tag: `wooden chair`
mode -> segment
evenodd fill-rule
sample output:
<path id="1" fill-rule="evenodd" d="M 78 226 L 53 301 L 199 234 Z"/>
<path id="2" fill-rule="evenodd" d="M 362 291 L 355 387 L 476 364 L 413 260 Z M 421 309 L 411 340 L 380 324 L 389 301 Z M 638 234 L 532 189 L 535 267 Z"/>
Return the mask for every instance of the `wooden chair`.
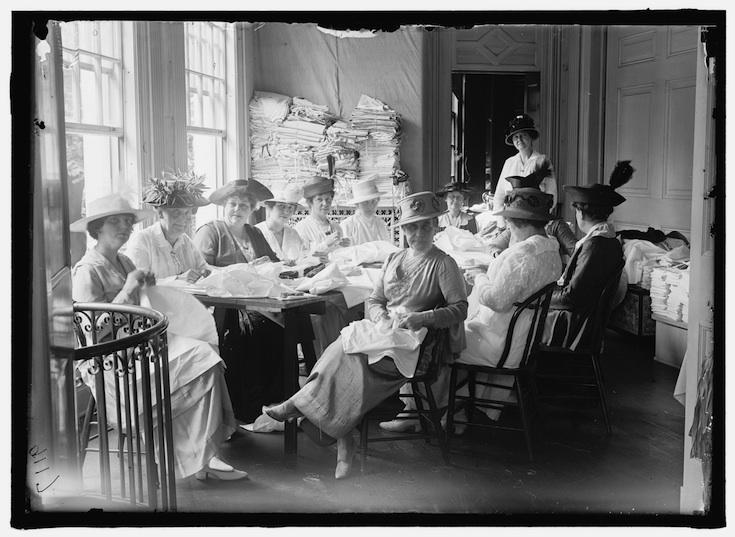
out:
<path id="1" fill-rule="evenodd" d="M 426 364 L 425 370 L 416 372 L 415 376 L 409 381 L 412 389 L 412 394 L 396 394 L 363 416 L 360 426 L 360 441 L 361 471 L 364 471 L 364 465 L 367 454 L 367 443 L 406 440 L 425 439 L 428 444 L 432 438 L 437 440 L 445 464 L 449 464 L 448 451 L 444 432 L 441 425 L 442 414 L 436 403 L 431 387 L 432 383 L 436 380 L 441 364 L 441 358 L 444 353 L 449 352 L 449 330 L 430 328 L 420 348 L 420 356 L 430 353 L 429 357 L 423 363 Z M 406 410 L 400 409 L 400 413 L 408 419 L 419 419 L 421 429 L 421 433 L 393 433 L 381 431 L 381 436 L 369 437 L 369 422 L 380 422 L 394 419 L 398 410 L 388 404 L 396 395 L 401 399 L 412 398 L 415 403 L 416 410 Z M 420 358 L 418 368 L 423 365 Z"/>
<path id="2" fill-rule="evenodd" d="M 590 315 L 588 324 L 589 332 L 582 341 L 583 346 L 573 350 L 559 346 L 539 345 L 537 357 L 538 368 L 536 378 L 541 400 L 545 402 L 572 405 L 578 408 L 583 407 L 585 402 L 600 406 L 603 416 L 607 434 L 612 434 L 605 398 L 603 377 L 599 361 L 603 351 L 605 334 L 612 309 L 612 301 L 615 295 L 624 265 L 622 260 L 607 282 L 600 297 Z"/>
<path id="3" fill-rule="evenodd" d="M 79 345 L 74 352 L 74 361 L 86 370 L 85 375 L 94 378 L 94 388 L 86 409 L 80 439 L 80 462 L 89 450 L 99 453 L 100 494 L 109 502 L 124 501 L 135 507 L 147 506 L 155 510 L 176 510 L 176 493 L 173 463 L 173 441 L 170 385 L 168 371 L 167 318 L 159 312 L 137 306 L 101 303 L 74 303 L 74 323 Z M 92 426 L 96 421 L 97 448 L 89 448 Z M 113 390 L 114 400 L 109 399 L 107 390 Z M 110 446 L 116 435 L 117 449 Z M 79 468 L 84 478 L 83 461 Z M 118 463 L 113 464 L 114 455 Z"/>
<path id="4" fill-rule="evenodd" d="M 452 369 L 450 379 L 449 406 L 447 413 L 447 445 L 449 449 L 454 424 L 464 424 L 483 428 L 509 430 L 523 432 L 525 439 L 529 460 L 533 461 L 533 455 L 530 432 L 530 422 L 538 411 L 538 401 L 534 378 L 534 352 L 539 344 L 555 283 L 551 283 L 532 295 L 522 303 L 517 304 L 508 328 L 504 348 L 496 366 L 485 366 L 465 364 L 456 361 L 451 365 Z M 517 367 L 506 367 L 506 362 L 510 352 L 517 322 L 523 313 L 530 313 L 532 321 L 525 339 L 522 357 Z M 503 411 L 510 409 L 518 409 L 520 416 L 520 425 L 494 423 L 490 420 L 481 423 L 472 420 L 475 407 L 481 409 L 495 409 Z M 477 395 L 477 385 L 499 389 L 504 394 L 509 394 L 508 398 L 503 397 L 485 398 Z M 456 419 L 457 401 L 463 401 L 467 414 L 467 420 Z M 512 378 L 512 385 L 508 386 L 493 381 L 495 376 L 503 376 Z M 468 395 L 464 396 L 457 393 L 464 385 L 468 385 Z M 477 379 L 477 373 L 491 375 L 488 381 Z M 466 372 L 466 379 L 458 380 L 459 371 Z"/>

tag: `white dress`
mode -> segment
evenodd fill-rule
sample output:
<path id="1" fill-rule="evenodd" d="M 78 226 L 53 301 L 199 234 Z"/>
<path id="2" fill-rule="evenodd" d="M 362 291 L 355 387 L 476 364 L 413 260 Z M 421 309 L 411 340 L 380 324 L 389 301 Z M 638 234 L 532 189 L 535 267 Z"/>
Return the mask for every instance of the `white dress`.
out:
<path id="1" fill-rule="evenodd" d="M 284 226 L 283 244 L 279 245 L 277 238 L 264 221 L 255 225 L 255 227 L 261 230 L 266 240 L 271 248 L 280 260 L 298 260 L 306 254 L 303 241 L 296 230 L 288 226 Z"/>
<path id="2" fill-rule="evenodd" d="M 326 242 L 328 237 L 335 233 L 343 237 L 342 228 L 330 220 L 328 228 L 323 228 L 312 216 L 308 216 L 296 224 L 294 228 L 298 233 L 302 240 L 309 255 L 317 251 L 328 252 L 339 248 L 338 243 L 328 247 Z"/>
<path id="3" fill-rule="evenodd" d="M 388 228 L 384 220 L 376 215 L 366 216 L 356 212 L 355 214 L 347 218 L 340 224 L 345 237 L 349 237 L 351 246 L 358 245 L 368 242 L 379 241 L 391 241 Z"/>
<path id="4" fill-rule="evenodd" d="M 153 271 L 159 283 L 164 283 L 191 269 L 202 271 L 208 267 L 202 254 L 188 235 L 184 234 L 179 237 L 172 246 L 165 238 L 160 222 L 156 223 L 146 228 L 133 233 L 126 246 L 125 255 L 131 259 L 137 268 Z"/>
<path id="5" fill-rule="evenodd" d="M 168 332 L 168 355 L 170 374 L 174 460 L 174 466 L 177 479 L 189 476 L 202 469 L 207 462 L 218 453 L 219 445 L 235 431 L 235 420 L 224 376 L 223 361 L 212 345 L 203 341 Z M 118 259 L 126 271 L 122 273 L 92 247 L 75 266 L 72 272 L 73 297 L 76 302 L 113 302 L 125 284 L 127 274 L 136 268 L 128 257 L 118 253 Z M 112 376 L 105 375 L 105 389 L 108 418 L 114 418 L 116 403 L 114 380 Z M 95 378 L 82 363 L 79 368 L 84 381 L 95 394 Z M 138 293 L 129 300 L 135 304 L 140 304 L 140 298 Z M 142 387 L 142 379 L 138 378 L 138 387 Z"/>
<path id="6" fill-rule="evenodd" d="M 505 162 L 497 183 L 494 196 L 493 207 L 493 212 L 497 212 L 503 209 L 503 201 L 507 192 L 513 189 L 506 177 L 517 176 L 524 177 L 530 175 L 547 157 L 534 150 L 528 159 L 525 164 L 522 163 L 520 153 L 508 158 Z M 558 198 L 557 193 L 557 186 L 552 166 L 552 175 L 544 179 L 539 186 L 540 190 L 553 196 L 553 203 L 556 204 Z M 504 219 L 501 217 L 497 217 L 499 227 L 505 227 Z"/>
<path id="7" fill-rule="evenodd" d="M 458 358 L 459 363 L 489 366 L 496 366 L 503 350 L 510 321 L 515 309 L 514 304 L 523 301 L 548 284 L 557 281 L 561 274 L 562 268 L 558 241 L 552 237 L 535 235 L 508 248 L 491 261 L 486 274 L 477 275 L 470 298 L 468 317 L 465 323 L 465 330 L 467 345 Z M 511 368 L 519 366 L 525 341 L 531 322 L 532 313 L 528 311 L 521 315 L 515 326 L 513 339 L 505 367 Z M 477 385 L 478 395 L 491 393 L 493 398 L 509 394 L 506 390 Z M 508 386 L 512 385 L 512 377 L 503 376 L 490 381 Z M 497 419 L 499 411 L 486 408 L 485 413 L 492 419 Z"/>

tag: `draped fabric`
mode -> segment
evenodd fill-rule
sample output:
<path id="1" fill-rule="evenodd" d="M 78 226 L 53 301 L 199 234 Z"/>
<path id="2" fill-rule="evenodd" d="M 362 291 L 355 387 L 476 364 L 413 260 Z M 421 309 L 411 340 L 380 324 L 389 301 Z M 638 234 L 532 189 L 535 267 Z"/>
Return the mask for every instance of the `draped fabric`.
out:
<path id="1" fill-rule="evenodd" d="M 219 445 L 235 431 L 235 423 L 227 388 L 224 382 L 222 360 L 210 344 L 169 332 L 168 337 L 168 354 L 170 373 L 174 460 L 176 477 L 181 478 L 191 475 L 200 470 L 218 451 Z M 127 274 L 136 268 L 125 255 L 117 254 L 125 271 L 121 273 L 95 249 L 90 249 L 73 269 L 73 297 L 76 302 L 113 302 L 125 283 Z M 117 403 L 113 376 L 104 375 L 108 417 L 114 418 Z M 95 377 L 89 374 L 85 366 L 79 366 L 83 381 L 95 392 Z M 132 299 L 139 305 L 139 296 Z M 142 378 L 136 381 L 141 386 Z"/>

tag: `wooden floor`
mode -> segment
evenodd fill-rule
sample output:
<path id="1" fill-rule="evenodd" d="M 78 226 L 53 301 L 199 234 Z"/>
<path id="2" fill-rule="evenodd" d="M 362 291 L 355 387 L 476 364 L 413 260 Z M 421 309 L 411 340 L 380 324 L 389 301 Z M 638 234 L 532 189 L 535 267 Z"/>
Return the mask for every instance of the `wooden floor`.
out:
<path id="1" fill-rule="evenodd" d="M 240 431 L 224 445 L 223 458 L 251 475 L 249 480 L 236 482 L 198 481 L 194 478 L 177 481 L 178 523 L 183 524 L 257 525 L 326 524 L 324 514 L 359 514 L 348 518 L 335 517 L 329 524 L 392 524 L 404 520 L 409 524 L 469 524 L 475 515 L 477 524 L 534 524 L 537 519 L 553 523 L 557 515 L 624 516 L 629 525 L 635 515 L 677 515 L 683 464 L 684 408 L 672 396 L 678 370 L 652 360 L 653 345 L 639 345 L 611 331 L 607 335 L 603 368 L 613 433 L 607 437 L 599 411 L 551 411 L 535 429 L 535 461 L 529 463 L 521 436 L 516 433 L 499 433 L 473 428 L 453 440 L 449 466 L 444 464 L 437 445 L 419 440 L 371 444 L 363 474 L 358 469 L 348 480 L 335 481 L 336 447 L 319 448 L 300 432 L 298 456 L 284 456 L 282 433 L 258 434 Z"/>

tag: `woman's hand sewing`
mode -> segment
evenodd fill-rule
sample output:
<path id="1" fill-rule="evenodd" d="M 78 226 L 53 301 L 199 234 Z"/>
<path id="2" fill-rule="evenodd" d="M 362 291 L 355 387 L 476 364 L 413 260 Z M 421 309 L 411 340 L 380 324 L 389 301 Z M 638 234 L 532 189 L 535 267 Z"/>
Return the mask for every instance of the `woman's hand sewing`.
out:
<path id="1" fill-rule="evenodd" d="M 204 274 L 194 269 L 190 269 L 185 272 L 177 276 L 177 279 L 181 279 L 186 281 L 188 283 L 194 283 L 204 276 Z"/>
<path id="2" fill-rule="evenodd" d="M 123 287 L 123 291 L 130 295 L 146 285 L 155 285 L 156 281 L 152 271 L 140 269 L 136 269 L 127 274 L 126 282 Z"/>
<path id="3" fill-rule="evenodd" d="M 400 318 L 400 321 L 398 325 L 399 328 L 405 328 L 414 331 L 416 331 L 427 325 L 426 324 L 427 318 L 426 314 L 419 312 L 409 312 Z"/>

